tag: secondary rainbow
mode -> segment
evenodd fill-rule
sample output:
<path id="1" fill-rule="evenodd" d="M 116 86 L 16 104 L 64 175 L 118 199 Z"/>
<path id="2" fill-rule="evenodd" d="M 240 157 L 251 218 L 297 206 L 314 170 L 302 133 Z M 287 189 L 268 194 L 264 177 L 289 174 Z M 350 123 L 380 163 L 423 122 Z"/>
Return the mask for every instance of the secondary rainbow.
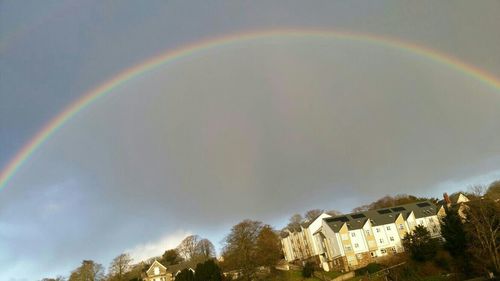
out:
<path id="1" fill-rule="evenodd" d="M 28 142 L 24 146 L 10 161 L 2 171 L 0 175 L 0 190 L 5 187 L 18 170 L 45 141 L 75 115 L 117 87 L 136 77 L 160 66 L 201 51 L 251 40 L 278 37 L 319 37 L 355 41 L 367 44 L 378 45 L 410 52 L 419 55 L 424 58 L 446 65 L 468 76 L 478 79 L 496 90 L 500 90 L 500 81 L 494 76 L 483 70 L 459 60 L 454 57 L 414 43 L 405 42 L 394 38 L 362 33 L 326 30 L 294 29 L 278 29 L 280 30 L 257 31 L 235 34 L 201 41 L 169 51 L 149 59 L 120 73 L 116 76 L 90 91 L 71 104 L 49 122 Z"/>

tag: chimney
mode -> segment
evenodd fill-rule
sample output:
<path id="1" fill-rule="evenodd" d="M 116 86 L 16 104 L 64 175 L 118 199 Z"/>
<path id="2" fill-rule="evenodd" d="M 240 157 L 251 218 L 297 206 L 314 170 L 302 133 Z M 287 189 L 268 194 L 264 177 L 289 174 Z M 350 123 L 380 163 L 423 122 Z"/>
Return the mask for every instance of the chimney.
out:
<path id="1" fill-rule="evenodd" d="M 447 193 L 445 193 L 447 192 L 443 193 L 443 197 L 445 202 L 446 202 L 447 205 L 450 205 L 451 203 L 451 201 Z"/>

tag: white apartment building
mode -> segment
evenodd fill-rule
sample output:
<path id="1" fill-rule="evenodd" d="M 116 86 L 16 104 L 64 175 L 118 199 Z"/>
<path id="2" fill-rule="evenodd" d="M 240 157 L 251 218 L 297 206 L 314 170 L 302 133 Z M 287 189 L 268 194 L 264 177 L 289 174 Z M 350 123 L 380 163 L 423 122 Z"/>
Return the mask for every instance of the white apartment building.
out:
<path id="1" fill-rule="evenodd" d="M 281 242 L 284 255 L 287 262 L 304 262 L 313 258 L 319 259 L 318 255 L 322 252 L 322 248 L 318 245 L 316 240 L 313 235 L 318 229 L 322 227 L 322 223 L 323 219 L 331 217 L 329 214 L 323 213 L 314 219 L 301 224 L 300 226 L 293 229 L 286 229 L 282 235 Z"/>
<path id="2" fill-rule="evenodd" d="M 439 217 L 444 216 L 445 212 L 443 207 L 439 207 L 428 201 L 424 201 L 387 208 L 332 217 L 323 219 L 321 227 L 313 234 L 318 250 L 320 264 L 326 272 L 332 269 L 346 271 L 364 266 L 379 257 L 404 251 L 402 240 L 406 233 L 412 231 L 418 224 L 426 227 L 434 238 L 440 237 L 440 230 Z"/>

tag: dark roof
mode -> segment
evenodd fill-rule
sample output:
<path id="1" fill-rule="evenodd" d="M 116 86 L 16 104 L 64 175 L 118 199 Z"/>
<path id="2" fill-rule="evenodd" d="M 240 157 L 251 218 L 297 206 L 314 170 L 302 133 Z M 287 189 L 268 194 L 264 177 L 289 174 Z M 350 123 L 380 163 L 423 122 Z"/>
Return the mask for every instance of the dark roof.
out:
<path id="1" fill-rule="evenodd" d="M 205 258 L 199 257 L 201 258 L 195 258 L 191 260 L 186 262 L 182 262 L 178 264 L 174 265 L 167 266 L 167 271 L 174 273 L 172 274 L 174 275 L 179 271 L 180 271 L 186 268 L 190 268 L 194 270 L 195 270 L 198 263 L 202 263 L 209 259 Z"/>
<path id="2" fill-rule="evenodd" d="M 338 232 L 343 225 L 346 224 L 349 230 L 359 229 L 364 226 L 368 219 L 370 219 L 373 226 L 388 224 L 393 223 L 401 213 L 406 221 L 409 215 L 413 212 L 416 218 L 426 217 L 437 214 L 438 208 L 436 205 L 429 201 L 423 201 L 421 202 L 417 202 L 386 208 L 354 213 L 323 219 L 330 227 L 334 232 Z"/>
<path id="3" fill-rule="evenodd" d="M 166 267 L 166 271 L 171 273 L 174 275 L 179 271 L 186 268 L 191 268 L 195 271 L 197 263 L 202 263 L 206 261 L 211 258 L 198 257 L 200 258 L 193 258 L 193 259 L 189 261 L 185 261 L 174 265 L 165 265 L 159 261 L 158 260 L 156 261 Z M 151 264 L 149 264 L 143 268 L 143 272 L 145 272 L 150 268 Z"/>
<path id="4" fill-rule="evenodd" d="M 299 226 L 295 226 L 297 227 L 292 227 L 288 228 L 290 232 L 301 232 L 302 230 L 303 229 Z"/>

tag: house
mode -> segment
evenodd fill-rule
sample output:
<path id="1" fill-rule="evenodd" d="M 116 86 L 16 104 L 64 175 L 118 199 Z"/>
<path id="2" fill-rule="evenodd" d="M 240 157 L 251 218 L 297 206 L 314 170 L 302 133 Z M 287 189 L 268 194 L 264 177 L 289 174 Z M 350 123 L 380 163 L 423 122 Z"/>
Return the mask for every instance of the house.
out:
<path id="1" fill-rule="evenodd" d="M 146 271 L 143 275 L 143 281 L 172 281 L 173 279 L 173 275 L 171 271 L 167 270 L 167 267 L 166 267 L 156 260 L 154 260 L 154 261 L 151 265 Z"/>
<path id="2" fill-rule="evenodd" d="M 462 219 L 466 219 L 465 218 L 466 203 L 470 201 L 469 198 L 462 193 L 458 192 L 453 194 L 449 196 L 447 193 L 443 193 L 443 200 L 441 200 L 437 203 L 445 207 L 446 209 L 451 208 L 456 208 L 459 215 Z"/>
<path id="3" fill-rule="evenodd" d="M 461 192 L 457 192 L 459 193 L 455 193 L 449 196 L 447 193 L 443 193 L 443 200 L 440 200 L 438 203 L 441 205 L 445 205 L 448 207 L 459 204 L 464 203 L 470 201 L 468 197 Z"/>
<path id="4" fill-rule="evenodd" d="M 413 231 L 417 225 L 422 225 L 428 229 L 433 238 L 440 238 L 440 217 L 445 215 L 444 207 L 435 205 L 429 201 L 423 201 L 397 206 L 327 218 L 322 219 L 322 226 L 313 235 L 319 248 L 320 266 L 327 271 L 333 270 L 348 271 L 365 266 L 380 257 L 405 251 L 401 241 L 406 233 Z"/>
<path id="5" fill-rule="evenodd" d="M 198 258 L 187 262 L 183 262 L 179 264 L 173 265 L 165 266 L 156 260 L 152 263 L 150 267 L 142 274 L 142 281 L 171 281 L 175 280 L 175 278 L 182 270 L 186 268 L 190 270 L 194 273 L 196 271 L 192 268 L 197 266 L 195 264 L 202 263 L 208 259 L 206 258 Z"/>
<path id="6" fill-rule="evenodd" d="M 282 233 L 281 242 L 284 255 L 287 262 L 305 263 L 305 261 L 314 261 L 318 263 L 320 262 L 319 254 L 321 249 L 314 238 L 313 234 L 322 226 L 322 220 L 325 218 L 331 217 L 329 214 L 323 213 L 313 219 L 305 222 L 294 228 L 285 229 Z"/>

